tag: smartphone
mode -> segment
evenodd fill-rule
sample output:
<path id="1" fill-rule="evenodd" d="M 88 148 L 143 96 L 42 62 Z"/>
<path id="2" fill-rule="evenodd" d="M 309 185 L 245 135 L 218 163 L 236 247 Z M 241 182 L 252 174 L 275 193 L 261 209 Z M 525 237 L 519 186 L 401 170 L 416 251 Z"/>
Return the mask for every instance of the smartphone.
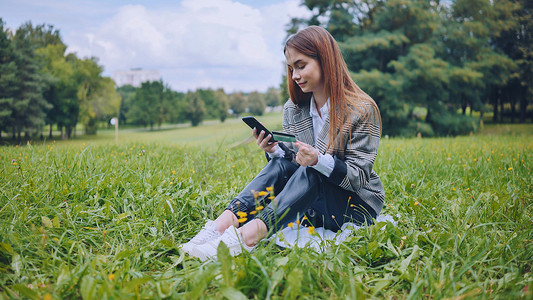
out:
<path id="1" fill-rule="evenodd" d="M 290 134 L 282 132 L 273 131 L 272 134 L 272 135 L 276 141 L 289 142 L 295 142 L 297 141 L 295 135 Z"/>
<path id="2" fill-rule="evenodd" d="M 254 117 L 250 116 L 246 116 L 248 117 L 243 117 L 242 119 L 251 129 L 256 128 L 257 130 L 257 134 L 260 134 L 261 130 L 265 132 L 265 137 L 272 133 L 263 125 L 257 120 Z M 271 143 L 276 142 L 275 138 L 272 136 L 268 143 Z"/>

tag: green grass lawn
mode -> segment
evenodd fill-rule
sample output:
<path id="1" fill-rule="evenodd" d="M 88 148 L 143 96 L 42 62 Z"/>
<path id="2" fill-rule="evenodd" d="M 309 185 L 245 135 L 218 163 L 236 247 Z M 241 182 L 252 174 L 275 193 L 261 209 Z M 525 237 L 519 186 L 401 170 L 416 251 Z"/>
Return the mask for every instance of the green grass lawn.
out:
<path id="1" fill-rule="evenodd" d="M 163 125 L 161 129 L 155 126 L 153 131 L 148 128 L 119 129 L 118 139 L 119 145 L 137 143 L 155 143 L 159 144 L 201 147 L 204 149 L 213 149 L 224 148 L 234 146 L 242 142 L 251 137 L 251 132 L 249 127 L 239 118 L 227 118 L 224 123 L 217 120 L 210 120 L 204 121 L 199 127 L 191 127 L 190 124 L 168 125 Z M 115 145 L 115 131 L 113 127 L 112 129 L 100 129 L 97 135 L 91 136 L 78 136 L 70 140 L 38 141 L 32 142 L 37 145 L 48 144 L 52 144 L 73 146 L 98 145 Z M 255 117 L 264 124 L 271 130 L 282 130 L 281 125 L 282 117 L 282 113 L 270 113 L 266 115 Z"/>
<path id="2" fill-rule="evenodd" d="M 397 216 L 397 225 L 379 223 L 359 231 L 341 245 L 329 245 L 327 252 L 316 253 L 309 249 L 282 249 L 272 244 L 261 245 L 253 254 L 243 254 L 234 258 L 222 255 L 220 261 L 202 263 L 179 252 L 177 247 L 195 234 L 208 218 L 214 218 L 265 164 L 264 156 L 254 143 L 245 143 L 251 132 L 240 120 L 229 120 L 224 123 L 212 122 L 196 128 L 177 128 L 153 132 L 134 130 L 121 132 L 119 145 L 114 144 L 113 131 L 101 132 L 96 138 L 0 148 L 0 298 L 58 299 L 71 298 L 95 299 L 200 298 L 258 299 L 331 298 L 369 298 L 406 299 L 435 298 L 532 299 L 533 225 L 533 178 L 532 174 L 533 126 L 515 132 L 496 130 L 473 136 L 426 139 L 382 139 L 375 169 L 381 177 L 387 192 L 386 205 L 382 213 Z M 280 114 L 259 117 L 271 129 L 279 129 Z"/>

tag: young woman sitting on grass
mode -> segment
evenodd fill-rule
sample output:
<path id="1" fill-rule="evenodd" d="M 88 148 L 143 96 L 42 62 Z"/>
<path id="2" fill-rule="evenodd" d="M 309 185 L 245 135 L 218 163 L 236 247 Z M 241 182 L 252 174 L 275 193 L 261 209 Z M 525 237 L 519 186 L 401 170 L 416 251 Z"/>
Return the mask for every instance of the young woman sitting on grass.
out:
<path id="1" fill-rule="evenodd" d="M 263 132 L 252 131 L 258 146 L 268 154 L 269 162 L 262 170 L 227 207 L 215 221 L 208 221 L 200 232 L 188 242 L 180 246 L 184 251 L 203 260 L 210 258 L 215 260 L 219 242 L 225 243 L 233 256 L 244 251 L 252 251 L 261 240 L 299 218 L 303 223 L 336 231 L 346 222 L 352 222 L 358 225 L 372 223 L 382 209 L 385 193 L 380 179 L 373 169 L 378 150 L 381 128 L 381 120 L 379 110 L 373 99 L 360 89 L 351 78 L 337 43 L 328 31 L 320 27 L 312 26 L 297 32 L 287 40 L 284 50 L 287 66 L 290 98 L 284 106 L 283 119 L 283 131 L 296 136 L 297 142 L 291 143 L 277 142 L 269 143 L 270 137 Z"/>

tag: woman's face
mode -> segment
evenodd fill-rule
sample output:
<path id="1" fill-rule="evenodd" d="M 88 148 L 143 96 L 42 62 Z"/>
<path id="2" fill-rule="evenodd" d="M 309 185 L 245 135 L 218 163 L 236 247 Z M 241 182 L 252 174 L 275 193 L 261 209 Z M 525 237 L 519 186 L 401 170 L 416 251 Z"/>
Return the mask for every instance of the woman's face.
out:
<path id="1" fill-rule="evenodd" d="M 287 64 L 292 73 L 292 80 L 294 80 L 302 90 L 305 93 L 311 92 L 320 94 L 324 92 L 324 81 L 321 68 L 319 62 L 313 58 L 305 55 L 291 47 L 287 47 L 285 53 Z"/>

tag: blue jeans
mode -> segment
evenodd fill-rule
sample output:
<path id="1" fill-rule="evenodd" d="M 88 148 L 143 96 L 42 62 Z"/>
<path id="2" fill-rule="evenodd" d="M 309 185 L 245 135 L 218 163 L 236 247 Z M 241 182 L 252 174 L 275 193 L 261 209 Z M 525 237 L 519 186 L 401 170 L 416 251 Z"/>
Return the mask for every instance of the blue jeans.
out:
<path id="1" fill-rule="evenodd" d="M 247 213 L 247 222 L 256 217 L 264 221 L 270 233 L 275 232 L 290 222 L 295 221 L 298 217 L 308 219 L 303 222 L 311 226 L 322 227 L 335 231 L 339 230 L 343 223 L 350 222 L 360 225 L 366 223 L 371 225 L 377 216 L 374 210 L 365 203 L 356 193 L 345 190 L 327 181 L 325 176 L 313 168 L 298 166 L 283 158 L 273 158 L 261 171 L 226 208 L 236 215 L 239 211 Z M 259 196 L 258 192 L 267 190 L 267 187 L 273 187 L 273 191 L 264 196 Z M 262 210 L 256 210 L 260 206 L 264 206 Z M 255 210 L 258 214 L 249 214 Z"/>

